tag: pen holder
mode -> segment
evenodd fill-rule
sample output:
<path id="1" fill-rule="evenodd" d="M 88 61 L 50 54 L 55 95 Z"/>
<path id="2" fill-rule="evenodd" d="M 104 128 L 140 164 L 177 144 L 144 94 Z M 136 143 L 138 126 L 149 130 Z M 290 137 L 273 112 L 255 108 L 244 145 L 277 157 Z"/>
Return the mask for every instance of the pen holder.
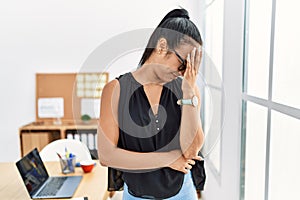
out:
<path id="1" fill-rule="evenodd" d="M 62 171 L 62 173 L 66 174 L 70 173 L 74 173 L 75 172 L 76 158 L 77 157 L 74 156 L 70 157 L 61 157 L 60 159 L 60 163 Z"/>

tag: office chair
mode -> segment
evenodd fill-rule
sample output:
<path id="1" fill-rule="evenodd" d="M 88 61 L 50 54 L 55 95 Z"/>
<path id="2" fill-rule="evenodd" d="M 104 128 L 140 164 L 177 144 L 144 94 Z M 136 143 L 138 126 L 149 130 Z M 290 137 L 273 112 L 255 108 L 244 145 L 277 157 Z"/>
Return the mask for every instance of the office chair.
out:
<path id="1" fill-rule="evenodd" d="M 47 145 L 41 150 L 40 155 L 43 161 L 59 161 L 59 158 L 57 154 L 58 153 L 61 155 L 65 155 L 66 148 L 68 152 L 74 154 L 76 157 L 76 162 L 80 162 L 82 160 L 91 160 L 92 158 L 90 153 L 89 150 L 85 144 L 77 140 L 69 139 L 60 139 L 52 142 Z"/>

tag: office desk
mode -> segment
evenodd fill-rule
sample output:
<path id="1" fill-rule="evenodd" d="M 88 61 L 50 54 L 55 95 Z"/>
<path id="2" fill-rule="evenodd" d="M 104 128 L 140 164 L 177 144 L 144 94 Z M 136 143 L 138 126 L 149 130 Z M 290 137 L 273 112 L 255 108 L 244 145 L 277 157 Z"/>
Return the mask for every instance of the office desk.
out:
<path id="1" fill-rule="evenodd" d="M 91 173 L 84 173 L 80 167 L 75 169 L 75 173 L 69 175 L 83 175 L 83 178 L 76 191 L 73 197 L 82 197 L 87 196 L 89 200 L 97 200 L 102 199 L 106 191 L 107 187 L 107 168 L 101 166 L 98 162 Z M 8 163 L 0 163 L 0 199 L 11 200 L 22 200 L 31 199 L 24 185 L 21 177 L 18 171 L 14 162 L 10 162 Z M 58 175 L 61 176 L 65 176 L 61 173 L 61 169 L 59 163 L 60 162 L 45 162 L 46 168 L 50 176 L 54 176 Z"/>

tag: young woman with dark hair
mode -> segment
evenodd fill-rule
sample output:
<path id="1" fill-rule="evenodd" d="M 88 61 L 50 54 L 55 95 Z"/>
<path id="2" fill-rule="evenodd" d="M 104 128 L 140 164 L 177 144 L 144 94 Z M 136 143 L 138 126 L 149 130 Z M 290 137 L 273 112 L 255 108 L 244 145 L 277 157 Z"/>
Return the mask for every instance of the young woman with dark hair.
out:
<path id="1" fill-rule="evenodd" d="M 195 162 L 201 159 L 198 155 L 204 141 L 204 137 L 200 117 L 200 93 L 196 81 L 202 55 L 201 47 L 202 41 L 200 33 L 197 27 L 189 18 L 188 12 L 183 9 L 175 9 L 168 13 L 159 24 L 151 36 L 136 71 L 127 73 L 110 82 L 104 87 L 101 100 L 100 122 L 98 132 L 98 144 L 99 156 L 101 164 L 122 171 L 122 178 L 124 182 L 124 190 L 123 199 L 127 200 L 144 199 L 185 199 L 192 200 L 197 199 L 195 187 L 195 180 L 191 172 Z"/>

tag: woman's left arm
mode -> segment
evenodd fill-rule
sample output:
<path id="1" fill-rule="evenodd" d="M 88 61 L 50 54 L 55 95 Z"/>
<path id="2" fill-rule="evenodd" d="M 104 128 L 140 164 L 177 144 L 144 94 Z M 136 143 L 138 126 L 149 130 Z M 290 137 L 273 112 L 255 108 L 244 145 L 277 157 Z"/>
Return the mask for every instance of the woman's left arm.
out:
<path id="1" fill-rule="evenodd" d="M 204 136 L 200 116 L 200 110 L 201 106 L 200 93 L 196 83 L 197 76 L 201 60 L 202 53 L 200 48 L 196 49 L 196 48 L 188 55 L 187 62 L 187 68 L 184 75 L 183 84 L 182 82 L 183 99 L 191 99 L 195 95 L 198 99 L 198 106 L 188 105 L 182 105 L 182 112 L 180 130 L 180 141 L 181 149 L 185 158 L 194 159 L 198 157 L 198 153 L 200 150 L 204 142 Z"/>

